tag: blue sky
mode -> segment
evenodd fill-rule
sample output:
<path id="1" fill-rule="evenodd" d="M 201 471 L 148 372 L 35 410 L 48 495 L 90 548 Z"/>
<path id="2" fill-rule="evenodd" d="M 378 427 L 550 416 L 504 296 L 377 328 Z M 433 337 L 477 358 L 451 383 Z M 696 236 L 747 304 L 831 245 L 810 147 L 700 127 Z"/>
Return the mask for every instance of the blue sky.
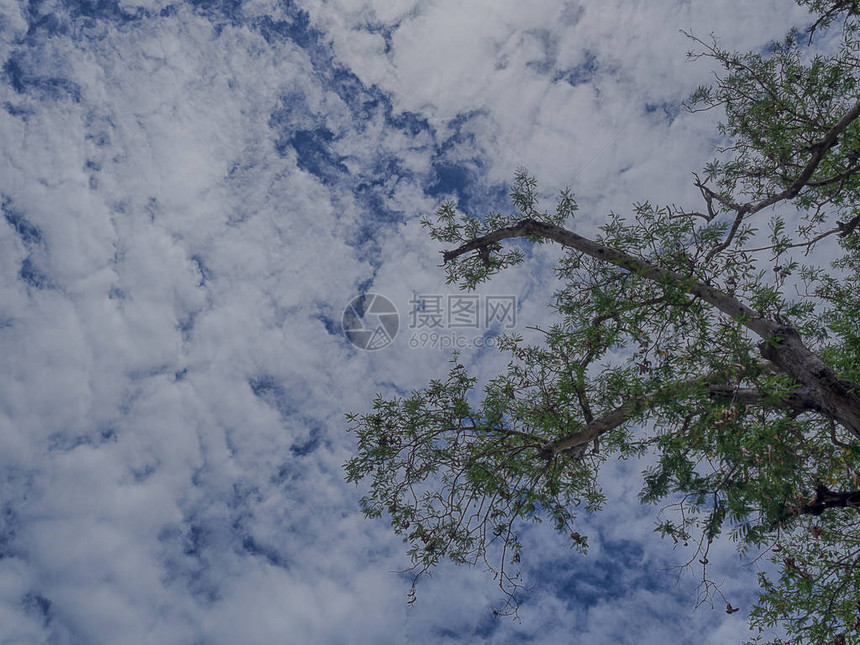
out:
<path id="1" fill-rule="evenodd" d="M 696 199 L 690 176 L 712 157 L 715 114 L 686 115 L 678 104 L 712 73 L 707 63 L 684 62 L 691 44 L 678 30 L 718 34 L 726 47 L 757 48 L 806 16 L 786 0 L 608 2 L 403 0 L 252 1 L 11 0 L 0 5 L 0 562 L 0 643 L 570 643 L 727 643 L 741 640 L 754 579 L 727 544 L 715 549 L 713 573 L 742 612 L 728 617 L 720 606 L 695 610 L 696 580 L 671 569 L 690 557 L 652 534 L 654 512 L 637 504 L 639 463 L 610 464 L 602 476 L 610 499 L 606 512 L 584 523 L 593 551 L 582 558 L 546 526 L 526 530 L 525 576 L 535 586 L 515 622 L 489 613 L 500 595 L 486 572 L 445 566 L 420 584 L 416 606 L 406 607 L 405 550 L 381 521 L 365 521 L 357 508 L 361 489 L 344 484 L 342 465 L 355 448 L 342 413 L 367 408 L 374 394 L 410 390 L 446 373 L 448 352 L 411 348 L 405 324 L 392 345 L 372 353 L 356 350 L 339 331 L 343 308 L 361 291 L 384 293 L 405 315 L 412 294 L 447 294 L 438 251 L 418 221 L 449 197 L 470 213 L 503 210 L 514 169 L 528 166 L 549 194 L 570 184 L 580 204 L 576 230 L 592 232 L 608 211 L 626 212 L 633 201 L 676 203 Z M 519 330 L 548 321 L 555 249 L 541 246 L 526 264 L 497 278 L 483 293 L 517 296 Z M 466 350 L 471 371 L 486 379 L 507 362 L 494 350 Z"/>

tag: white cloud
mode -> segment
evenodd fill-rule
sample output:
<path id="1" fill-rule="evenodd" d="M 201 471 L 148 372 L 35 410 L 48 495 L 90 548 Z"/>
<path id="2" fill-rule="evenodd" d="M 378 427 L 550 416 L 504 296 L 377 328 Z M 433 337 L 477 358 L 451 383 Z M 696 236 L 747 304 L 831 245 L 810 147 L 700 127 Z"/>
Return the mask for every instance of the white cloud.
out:
<path id="1" fill-rule="evenodd" d="M 447 293 L 436 247 L 416 221 L 438 201 L 427 193 L 437 161 L 468 166 L 477 205 L 522 162 L 529 165 L 549 192 L 572 180 L 587 209 L 576 225 L 590 228 L 609 207 L 623 208 L 636 199 L 670 200 L 689 191 L 689 173 L 707 159 L 710 122 L 680 116 L 670 125 L 644 104 L 676 101 L 708 74 L 704 66 L 685 66 L 678 26 L 722 33 L 728 46 L 753 46 L 783 31 L 797 13 L 774 12 L 775 2 L 719 8 L 666 2 L 640 9 L 622 5 L 445 2 L 312 3 L 309 29 L 281 3 L 254 2 L 226 17 L 215 8 L 128 1 L 121 6 L 140 19 L 72 19 L 61 6 L 41 5 L 43 20 L 6 5 L 0 11 L 0 55 L 19 64 L 18 88 L 5 73 L 0 99 L 0 192 L 31 229 L 17 229 L 0 218 L 0 505 L 0 622 L 11 639 L 66 642 L 356 642 L 508 642 L 515 636 L 562 643 L 578 632 L 610 643 L 619 613 L 639 616 L 641 643 L 688 638 L 704 625 L 729 638 L 742 620 L 689 610 L 663 581 L 584 608 L 565 594 L 578 566 L 561 538 L 544 529 L 531 531 L 534 572 L 564 558 L 566 573 L 539 584 L 520 624 L 487 618 L 498 589 L 485 573 L 447 567 L 422 583 L 417 607 L 405 608 L 406 578 L 389 573 L 405 563 L 401 545 L 383 523 L 360 518 L 357 490 L 343 483 L 341 466 L 353 449 L 341 412 L 366 408 L 374 392 L 421 386 L 447 369 L 447 352 L 409 350 L 405 318 L 412 293 Z M 618 468 L 611 519 L 594 521 L 594 565 L 623 528 L 642 549 L 644 565 L 630 562 L 631 581 L 676 560 L 667 545 L 653 542 L 649 510 L 637 507 L 628 469 Z M 342 308 L 371 277 L 374 289 L 392 298 L 404 318 L 395 345 L 373 354 L 352 349 L 337 332 Z M 547 319 L 553 249 L 539 249 L 530 265 L 502 275 L 485 292 L 521 297 L 520 327 Z M 483 377 L 504 366 L 506 358 L 487 353 L 473 369 Z M 594 66 L 575 87 L 562 77 L 592 59 Z M 46 281 L 21 279 L 27 261 Z"/>

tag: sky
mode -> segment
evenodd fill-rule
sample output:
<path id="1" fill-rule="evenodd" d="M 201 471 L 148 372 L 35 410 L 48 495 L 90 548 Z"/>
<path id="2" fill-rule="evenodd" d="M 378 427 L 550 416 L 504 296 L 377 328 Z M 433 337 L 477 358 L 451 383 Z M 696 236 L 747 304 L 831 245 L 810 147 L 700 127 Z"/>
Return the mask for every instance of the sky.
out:
<path id="1" fill-rule="evenodd" d="M 418 602 L 408 607 L 405 547 L 381 520 L 364 520 L 357 503 L 364 489 L 344 483 L 342 465 L 356 450 L 343 413 L 368 409 L 374 394 L 399 395 L 447 373 L 452 337 L 468 340 L 461 359 L 482 379 L 499 372 L 508 358 L 474 341 L 487 338 L 488 328 L 446 329 L 435 341 L 412 325 L 417 301 L 449 303 L 438 247 L 418 222 L 450 198 L 466 213 L 508 212 L 507 196 L 516 167 L 528 167 L 548 197 L 570 185 L 580 205 L 574 229 L 592 233 L 610 211 L 629 213 L 633 202 L 697 204 L 691 176 L 714 156 L 716 113 L 688 114 L 680 103 L 715 71 L 707 61 L 688 62 L 686 30 L 732 49 L 757 49 L 808 18 L 788 0 L 533 2 L 474 0 L 211 0 L 3 0 L 0 8 L 0 643 L 553 643 L 719 644 L 742 641 L 756 577 L 727 542 L 713 552 L 711 573 L 740 612 L 728 616 L 721 604 L 696 608 L 696 570 L 678 576 L 677 567 L 691 556 L 652 533 L 657 508 L 638 505 L 642 463 L 608 464 L 601 477 L 609 498 L 605 512 L 581 521 L 592 548 L 583 558 L 546 525 L 525 530 L 524 577 L 533 586 L 517 621 L 490 613 L 501 594 L 487 572 L 444 565 L 418 585 Z M 477 292 L 482 307 L 490 296 L 517 299 L 515 331 L 549 322 L 556 248 L 542 247 Z M 364 292 L 384 295 L 400 313 L 394 341 L 370 352 L 353 346 L 343 332 L 343 308 Z"/>

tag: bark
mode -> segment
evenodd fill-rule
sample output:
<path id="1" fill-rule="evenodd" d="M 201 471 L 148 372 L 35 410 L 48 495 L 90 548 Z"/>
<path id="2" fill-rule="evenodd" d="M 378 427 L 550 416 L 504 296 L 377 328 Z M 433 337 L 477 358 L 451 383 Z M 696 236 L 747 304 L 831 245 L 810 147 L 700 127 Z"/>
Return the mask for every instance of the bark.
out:
<path id="1" fill-rule="evenodd" d="M 816 489 L 816 493 L 814 499 L 808 504 L 804 505 L 801 509 L 801 514 L 821 515 L 827 508 L 840 507 L 854 508 L 860 514 L 860 491 L 835 492 L 830 490 L 823 484 L 819 484 Z"/>
<path id="2" fill-rule="evenodd" d="M 837 421 L 856 436 L 860 436 L 860 391 L 855 384 L 838 378 L 834 372 L 817 355 L 806 348 L 798 334 L 792 329 L 783 325 L 780 330 L 769 339 L 760 344 L 762 355 L 809 389 L 809 394 L 827 416 Z"/>
<path id="3" fill-rule="evenodd" d="M 792 328 L 764 317 L 729 294 L 694 279 L 584 237 L 564 228 L 532 219 L 525 219 L 512 226 L 498 229 L 468 242 L 453 250 L 443 252 L 444 263 L 474 251 L 484 255 L 502 240 L 533 236 L 553 241 L 601 261 L 607 262 L 658 283 L 682 288 L 688 293 L 701 299 L 744 326 L 763 339 L 760 347 L 763 357 L 771 361 L 805 388 L 805 393 L 814 404 L 813 408 L 835 420 L 856 436 L 860 438 L 860 389 L 855 384 L 842 380 L 813 352 L 804 345 L 799 336 Z"/>
<path id="4" fill-rule="evenodd" d="M 590 422 L 580 431 L 562 438 L 558 440 L 546 443 L 540 450 L 540 455 L 546 458 L 551 458 L 557 454 L 583 446 L 592 442 L 603 434 L 619 426 L 630 419 L 637 406 L 637 402 L 632 401 L 622 405 L 603 416 Z"/>
<path id="5" fill-rule="evenodd" d="M 754 388 L 739 388 L 735 385 L 718 382 L 707 383 L 699 379 L 680 382 L 636 399 L 626 402 L 608 413 L 587 423 L 582 430 L 543 445 L 539 453 L 545 458 L 550 458 L 560 453 L 587 445 L 632 418 L 636 410 L 651 401 L 669 395 L 685 396 L 691 394 L 696 386 L 702 387 L 709 397 L 731 402 L 738 406 L 752 406 L 776 409 L 789 409 L 799 412 L 821 412 L 816 400 L 808 388 L 799 388 L 778 399 L 766 396 Z"/>
<path id="6" fill-rule="evenodd" d="M 729 401 L 738 406 L 761 407 L 770 408 L 789 409 L 799 412 L 821 412 L 816 399 L 808 388 L 800 387 L 790 392 L 778 399 L 769 398 L 762 395 L 756 388 L 739 388 L 733 385 L 723 384 L 710 385 L 708 393 L 711 398 Z"/>

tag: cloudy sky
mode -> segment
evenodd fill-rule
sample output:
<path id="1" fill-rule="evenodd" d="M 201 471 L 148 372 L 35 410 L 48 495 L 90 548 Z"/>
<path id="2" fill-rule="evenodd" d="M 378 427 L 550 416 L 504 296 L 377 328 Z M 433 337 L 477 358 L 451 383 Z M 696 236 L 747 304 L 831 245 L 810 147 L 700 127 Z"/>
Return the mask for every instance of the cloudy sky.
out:
<path id="1" fill-rule="evenodd" d="M 2 0 L 0 9 L 0 643 L 57 643 L 727 643 L 741 640 L 755 575 L 723 544 L 711 573 L 741 612 L 728 616 L 723 606 L 695 608 L 697 571 L 678 578 L 675 567 L 690 557 L 652 534 L 655 509 L 637 506 L 639 463 L 610 464 L 603 476 L 610 498 L 606 511 L 583 525 L 593 549 L 583 558 L 547 526 L 526 532 L 525 577 L 535 587 L 520 610 L 521 622 L 491 616 L 500 593 L 486 572 L 444 566 L 420 584 L 417 604 L 407 608 L 404 548 L 381 521 L 365 521 L 357 508 L 362 489 L 344 483 L 342 465 L 355 448 L 342 413 L 366 409 L 375 393 L 407 392 L 447 373 L 448 349 L 420 344 L 410 324 L 410 298 L 447 294 L 437 247 L 418 223 L 448 197 L 473 214 L 503 209 L 515 168 L 528 166 L 549 194 L 569 184 L 580 202 L 577 230 L 590 232 L 610 210 L 628 212 L 632 202 L 695 203 L 691 175 L 713 156 L 715 114 L 686 114 L 679 103 L 713 72 L 708 62 L 686 63 L 684 29 L 706 38 L 713 31 L 727 48 L 758 48 L 807 17 L 787 0 L 518 1 L 508 0 L 195 0 Z M 548 320 L 554 250 L 542 247 L 528 262 L 484 287 L 480 295 L 515 296 L 519 331 Z M 363 291 L 385 294 L 401 312 L 399 333 L 392 344 L 371 353 L 354 348 L 341 333 L 343 307 Z M 507 360 L 492 350 L 464 350 L 472 372 L 487 378 Z"/>

